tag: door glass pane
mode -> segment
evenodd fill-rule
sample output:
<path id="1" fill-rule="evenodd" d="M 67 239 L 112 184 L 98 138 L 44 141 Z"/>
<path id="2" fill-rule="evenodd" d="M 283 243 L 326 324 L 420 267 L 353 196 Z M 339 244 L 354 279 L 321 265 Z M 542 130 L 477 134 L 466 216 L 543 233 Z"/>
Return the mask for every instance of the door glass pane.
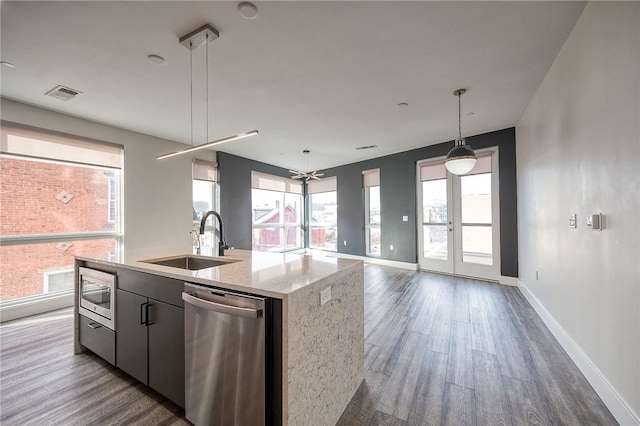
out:
<path id="1" fill-rule="evenodd" d="M 446 179 L 437 179 L 439 180 L 434 180 L 422 182 L 423 216 L 423 221 L 425 224 L 430 223 L 446 224 L 447 220 L 447 192 L 446 194 L 447 184 Z"/>
<path id="2" fill-rule="evenodd" d="M 492 226 L 466 226 L 462 225 L 462 254 L 463 262 L 487 265 L 493 265 L 492 252 Z"/>
<path id="3" fill-rule="evenodd" d="M 431 225 L 425 224 L 423 226 L 424 240 L 423 254 L 425 258 L 447 261 L 448 258 L 447 239 L 447 225 Z"/>
<path id="4" fill-rule="evenodd" d="M 424 258 L 446 261 L 448 260 L 448 249 L 447 208 L 447 183 L 446 179 L 436 179 L 422 182 L 423 216 L 423 254 Z"/>
<path id="5" fill-rule="evenodd" d="M 491 194 L 491 173 L 485 173 L 466 176 L 461 176 L 461 195 L 462 223 L 477 223 L 492 224 Z"/>

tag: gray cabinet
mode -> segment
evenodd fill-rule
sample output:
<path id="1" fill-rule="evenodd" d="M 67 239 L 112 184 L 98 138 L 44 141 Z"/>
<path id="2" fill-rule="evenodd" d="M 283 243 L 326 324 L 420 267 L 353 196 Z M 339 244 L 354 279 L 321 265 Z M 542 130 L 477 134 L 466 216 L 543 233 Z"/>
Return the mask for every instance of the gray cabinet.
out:
<path id="1" fill-rule="evenodd" d="M 116 366 L 141 382 L 149 386 L 177 404 L 184 408 L 185 388 L 184 362 L 184 309 L 166 301 L 176 302 L 173 293 L 182 294 L 183 282 L 132 271 L 120 271 L 119 279 L 116 302 Z M 157 297 L 164 297 L 164 301 L 153 298 L 146 294 L 139 294 L 130 290 L 144 291 L 154 279 L 161 280 L 161 284 L 171 290 L 168 295 L 156 291 L 151 294 Z M 127 287 L 126 291 L 119 287 Z"/>

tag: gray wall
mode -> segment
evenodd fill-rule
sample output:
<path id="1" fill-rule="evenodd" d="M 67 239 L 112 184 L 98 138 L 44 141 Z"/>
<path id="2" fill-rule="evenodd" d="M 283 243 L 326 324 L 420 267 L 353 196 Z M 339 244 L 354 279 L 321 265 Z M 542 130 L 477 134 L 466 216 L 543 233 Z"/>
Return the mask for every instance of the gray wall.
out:
<path id="1" fill-rule="evenodd" d="M 323 171 L 326 176 L 337 176 L 338 188 L 338 251 L 342 253 L 365 256 L 364 227 L 364 199 L 362 185 L 362 170 L 380 168 L 381 190 L 381 259 L 417 263 L 417 198 L 416 163 L 421 160 L 445 156 L 455 143 L 451 141 L 413 150 L 329 169 Z M 518 255 L 516 197 L 515 129 L 511 128 L 466 138 L 468 144 L 477 149 L 499 147 L 501 253 L 501 272 L 503 276 L 518 277 Z M 409 222 L 402 222 L 403 216 L 409 216 Z M 389 250 L 390 245 L 394 245 L 394 251 Z"/>
<path id="2" fill-rule="evenodd" d="M 337 176 L 338 188 L 338 253 L 365 256 L 364 225 L 364 193 L 362 187 L 362 171 L 379 167 L 381 178 L 381 207 L 382 213 L 381 234 L 383 259 L 417 263 L 417 250 L 416 163 L 420 160 L 443 156 L 454 146 L 453 141 L 324 170 L 325 176 Z M 287 177 L 291 176 L 288 170 L 218 151 L 221 209 L 225 222 L 225 236 L 230 246 L 251 249 L 251 170 Z M 475 149 L 499 147 L 500 187 L 501 262 L 501 274 L 505 276 L 518 277 L 518 257 L 516 195 L 515 130 L 511 128 L 467 138 L 467 142 Z M 401 216 L 409 216 L 409 222 L 403 222 Z M 394 251 L 389 250 L 389 244 L 394 244 Z"/>
<path id="3" fill-rule="evenodd" d="M 613 403 L 606 400 L 610 407 L 626 407 L 635 412 L 635 421 L 630 417 L 617 417 L 621 424 L 639 424 L 640 410 L 640 236 L 638 225 L 640 205 L 640 2 L 589 2 L 517 125 L 520 263 L 520 282 L 535 296 L 587 360 L 597 377 L 603 378 L 623 402 Z M 586 214 L 600 211 L 604 216 L 604 229 L 600 231 L 587 230 L 585 222 Z M 577 229 L 568 227 L 569 213 L 577 213 Z M 619 416 L 624 408 L 613 413 Z"/>
<path id="4" fill-rule="evenodd" d="M 219 151 L 217 154 L 218 158 L 218 177 L 220 189 L 220 213 L 224 221 L 224 236 L 228 246 L 240 249 L 252 250 L 252 216 L 251 193 L 251 171 L 256 171 L 284 177 L 291 177 L 289 170 Z"/>

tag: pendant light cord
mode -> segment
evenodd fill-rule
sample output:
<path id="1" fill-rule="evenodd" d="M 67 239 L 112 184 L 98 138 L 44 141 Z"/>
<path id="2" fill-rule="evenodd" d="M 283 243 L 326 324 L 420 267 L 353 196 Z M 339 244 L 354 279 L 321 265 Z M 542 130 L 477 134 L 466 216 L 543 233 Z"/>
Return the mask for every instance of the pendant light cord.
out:
<path id="1" fill-rule="evenodd" d="M 459 112 L 458 116 L 459 120 L 459 139 L 462 139 L 461 130 L 461 94 L 462 93 L 458 92 L 458 107 Z"/>
<path id="2" fill-rule="evenodd" d="M 190 134 L 191 144 L 193 147 L 193 76 L 192 51 L 193 53 L 192 46 L 192 42 L 189 43 L 190 49 L 190 104 L 190 114 L 191 118 L 190 129 Z"/>
<path id="3" fill-rule="evenodd" d="M 208 72 L 209 66 L 209 47 L 208 32 L 206 35 L 206 138 L 205 142 L 209 142 L 209 76 L 209 70 Z"/>

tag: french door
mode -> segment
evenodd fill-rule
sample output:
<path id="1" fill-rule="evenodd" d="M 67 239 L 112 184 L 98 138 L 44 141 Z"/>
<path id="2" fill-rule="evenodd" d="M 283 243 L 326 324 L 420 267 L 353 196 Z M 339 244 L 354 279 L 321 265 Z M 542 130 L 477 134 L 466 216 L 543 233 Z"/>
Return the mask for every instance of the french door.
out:
<path id="1" fill-rule="evenodd" d="M 499 219 L 498 162 L 498 150 L 477 151 L 478 161 L 472 172 L 462 176 L 453 175 L 446 170 L 443 159 L 427 160 L 418 163 L 418 189 L 419 213 L 419 264 L 421 269 L 450 274 L 497 281 L 500 277 Z"/>

